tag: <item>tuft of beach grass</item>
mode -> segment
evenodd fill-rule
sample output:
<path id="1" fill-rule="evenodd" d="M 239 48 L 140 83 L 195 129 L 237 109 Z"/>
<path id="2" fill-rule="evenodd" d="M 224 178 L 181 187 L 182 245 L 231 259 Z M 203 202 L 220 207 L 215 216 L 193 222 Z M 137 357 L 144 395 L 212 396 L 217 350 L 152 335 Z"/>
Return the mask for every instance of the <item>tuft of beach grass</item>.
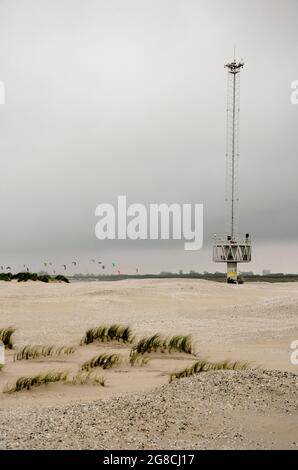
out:
<path id="1" fill-rule="evenodd" d="M 13 349 L 12 335 L 16 330 L 17 329 L 11 326 L 9 327 L 0 329 L 0 341 L 4 344 L 5 348 L 9 349 Z"/>
<path id="2" fill-rule="evenodd" d="M 251 367 L 248 362 L 223 360 L 223 361 L 211 362 L 207 360 L 201 360 L 194 363 L 194 364 L 179 371 L 176 371 L 170 374 L 169 382 L 171 382 L 175 379 L 185 378 L 199 373 L 206 372 L 224 370 L 245 370 Z"/>
<path id="3" fill-rule="evenodd" d="M 59 346 L 59 347 L 52 345 L 45 346 L 39 345 L 25 345 L 21 350 L 17 351 L 14 355 L 14 361 L 23 360 L 27 360 L 34 359 L 42 357 L 50 357 L 55 356 L 68 355 L 72 354 L 76 351 L 76 347 L 72 346 Z"/>
<path id="4" fill-rule="evenodd" d="M 145 354 L 139 353 L 135 350 L 133 348 L 130 352 L 129 362 L 131 366 L 143 366 L 148 364 L 150 360 L 150 358 Z"/>
<path id="5" fill-rule="evenodd" d="M 84 371 L 88 371 L 93 368 L 100 367 L 104 369 L 109 369 L 113 367 L 115 367 L 120 364 L 121 360 L 120 356 L 117 354 L 109 354 L 103 353 L 96 356 L 95 356 L 81 365 L 81 370 Z"/>
<path id="6" fill-rule="evenodd" d="M 67 380 L 68 374 L 67 372 L 58 372 L 50 371 L 52 372 L 42 373 L 30 376 L 25 376 L 19 377 L 13 385 L 9 385 L 4 389 L 4 393 L 12 393 L 30 389 L 33 387 L 37 387 L 39 386 L 57 382 L 64 382 Z"/>
<path id="7" fill-rule="evenodd" d="M 71 383 L 75 385 L 80 384 L 80 385 L 91 384 L 105 386 L 106 382 L 106 378 L 101 375 L 97 374 L 94 370 L 88 371 L 84 370 L 86 371 L 81 371 L 77 373 L 77 374 L 73 376 Z"/>
<path id="8" fill-rule="evenodd" d="M 87 345 L 95 341 L 107 342 L 112 341 L 116 341 L 126 343 L 131 343 L 134 337 L 130 326 L 124 326 L 117 324 L 113 324 L 109 326 L 103 325 L 93 328 L 88 329 L 85 334 L 84 338 L 81 340 L 81 344 L 85 344 Z"/>
<path id="9" fill-rule="evenodd" d="M 134 345 L 132 349 L 138 353 L 142 354 L 154 352 L 167 352 L 171 353 L 172 351 L 183 352 L 189 354 L 194 354 L 194 350 L 192 342 L 190 335 L 177 335 L 167 338 L 157 333 L 148 337 L 143 337 Z"/>

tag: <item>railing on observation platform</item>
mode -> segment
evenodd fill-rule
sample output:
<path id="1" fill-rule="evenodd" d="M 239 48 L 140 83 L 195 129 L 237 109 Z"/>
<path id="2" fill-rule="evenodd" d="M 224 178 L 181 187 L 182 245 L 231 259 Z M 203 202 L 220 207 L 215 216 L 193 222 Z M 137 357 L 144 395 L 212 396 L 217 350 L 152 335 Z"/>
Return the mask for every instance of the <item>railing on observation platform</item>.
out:
<path id="1" fill-rule="evenodd" d="M 218 262 L 251 262 L 251 242 L 249 238 L 240 239 L 239 237 L 231 239 L 222 237 L 220 238 L 214 237 L 213 250 L 213 261 Z"/>

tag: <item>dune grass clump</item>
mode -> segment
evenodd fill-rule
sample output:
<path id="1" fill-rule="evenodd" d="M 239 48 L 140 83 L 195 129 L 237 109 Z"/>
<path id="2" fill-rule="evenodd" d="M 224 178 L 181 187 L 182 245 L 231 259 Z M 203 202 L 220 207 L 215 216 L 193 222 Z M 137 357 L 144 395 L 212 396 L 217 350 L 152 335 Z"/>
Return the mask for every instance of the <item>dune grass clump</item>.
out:
<path id="1" fill-rule="evenodd" d="M 5 387 L 4 393 L 9 393 L 18 392 L 24 390 L 28 390 L 34 387 L 45 385 L 50 384 L 48 383 L 65 382 L 68 377 L 68 372 L 49 372 L 42 374 L 42 373 L 32 376 L 24 376 L 17 379 L 14 385 Z"/>
<path id="2" fill-rule="evenodd" d="M 188 354 L 193 354 L 193 347 L 191 339 L 191 336 L 178 335 L 168 338 L 163 337 L 159 334 L 155 334 L 148 337 L 144 337 L 140 339 L 136 345 L 134 345 L 133 350 L 140 354 L 155 352 L 170 352 L 175 351 L 180 352 L 184 352 Z"/>
<path id="3" fill-rule="evenodd" d="M 131 343 L 133 340 L 133 334 L 131 328 L 128 326 L 123 326 L 116 324 L 114 324 L 109 326 L 103 325 L 93 328 L 88 329 L 85 334 L 84 338 L 81 340 L 81 344 L 85 344 L 87 345 L 95 341 L 107 342 L 112 341 L 117 341 L 127 343 Z"/>
<path id="4" fill-rule="evenodd" d="M 222 370 L 245 370 L 251 367 L 248 362 L 235 361 L 233 362 L 228 360 L 215 362 L 211 362 L 206 360 L 200 360 L 195 363 L 191 366 L 179 371 L 170 374 L 169 382 L 171 382 L 175 379 L 185 378 L 202 372 L 206 372 Z"/>
<path id="5" fill-rule="evenodd" d="M 19 351 L 15 353 L 14 357 L 14 361 L 21 360 L 27 360 L 34 359 L 42 357 L 49 357 L 73 354 L 77 349 L 73 346 L 64 346 L 56 347 L 52 345 L 47 346 L 35 345 L 27 345 Z"/>
<path id="6" fill-rule="evenodd" d="M 17 330 L 13 327 L 11 326 L 9 327 L 0 329 L 0 341 L 4 344 L 5 348 L 9 349 L 13 349 L 12 334 Z"/>
<path id="7" fill-rule="evenodd" d="M 135 350 L 133 348 L 130 352 L 130 356 L 129 361 L 131 366 L 142 366 L 147 365 L 150 359 L 146 354 L 139 353 Z"/>
<path id="8" fill-rule="evenodd" d="M 90 371 L 81 371 L 74 375 L 72 379 L 72 384 L 76 385 L 78 384 L 82 385 L 87 384 L 93 384 L 98 385 L 105 386 L 106 381 L 105 377 L 102 376 L 96 373 L 96 372 L 92 370 Z"/>
<path id="9" fill-rule="evenodd" d="M 136 345 L 134 345 L 133 350 L 140 354 L 142 354 L 160 351 L 164 351 L 166 348 L 166 341 L 162 336 L 158 334 L 154 334 L 154 335 L 147 337 L 140 338 Z"/>
<path id="10" fill-rule="evenodd" d="M 93 368 L 100 367 L 104 369 L 109 369 L 116 366 L 120 364 L 121 360 L 120 356 L 117 354 L 108 354 L 102 353 L 101 355 L 95 356 L 81 365 L 81 370 L 84 371 L 88 371 Z"/>
<path id="11" fill-rule="evenodd" d="M 172 351 L 183 352 L 189 354 L 193 354 L 194 352 L 193 347 L 192 340 L 190 335 L 176 335 L 172 337 L 167 341 L 167 347 L 170 353 Z"/>

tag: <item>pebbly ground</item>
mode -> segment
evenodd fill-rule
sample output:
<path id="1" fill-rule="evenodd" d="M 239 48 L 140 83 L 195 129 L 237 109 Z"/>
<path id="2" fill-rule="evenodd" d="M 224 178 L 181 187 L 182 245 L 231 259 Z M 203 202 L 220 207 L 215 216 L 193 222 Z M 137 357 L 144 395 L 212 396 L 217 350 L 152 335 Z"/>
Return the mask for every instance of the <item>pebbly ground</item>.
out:
<path id="1" fill-rule="evenodd" d="M 147 393 L 135 393 L 87 403 L 78 403 L 60 407 L 15 409 L 0 411 L 0 449 L 240 449 L 255 448 L 274 449 L 281 448 L 298 449 L 298 375 L 288 372 L 257 370 L 225 371 L 205 373 L 189 378 L 177 380 Z"/>

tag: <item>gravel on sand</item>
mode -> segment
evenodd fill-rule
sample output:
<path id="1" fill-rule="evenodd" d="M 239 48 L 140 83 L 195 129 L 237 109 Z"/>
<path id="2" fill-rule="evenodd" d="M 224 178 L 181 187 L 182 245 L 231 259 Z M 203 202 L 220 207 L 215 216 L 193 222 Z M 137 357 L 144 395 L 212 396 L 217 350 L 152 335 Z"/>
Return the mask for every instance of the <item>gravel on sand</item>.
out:
<path id="1" fill-rule="evenodd" d="M 177 380 L 147 393 L 136 393 L 85 403 L 75 403 L 60 407 L 20 409 L 6 409 L 0 413 L 0 449 L 7 449 L 207 449 L 285 448 L 298 449 L 298 375 L 288 372 L 256 370 L 224 371 L 204 373 L 188 378 Z"/>

